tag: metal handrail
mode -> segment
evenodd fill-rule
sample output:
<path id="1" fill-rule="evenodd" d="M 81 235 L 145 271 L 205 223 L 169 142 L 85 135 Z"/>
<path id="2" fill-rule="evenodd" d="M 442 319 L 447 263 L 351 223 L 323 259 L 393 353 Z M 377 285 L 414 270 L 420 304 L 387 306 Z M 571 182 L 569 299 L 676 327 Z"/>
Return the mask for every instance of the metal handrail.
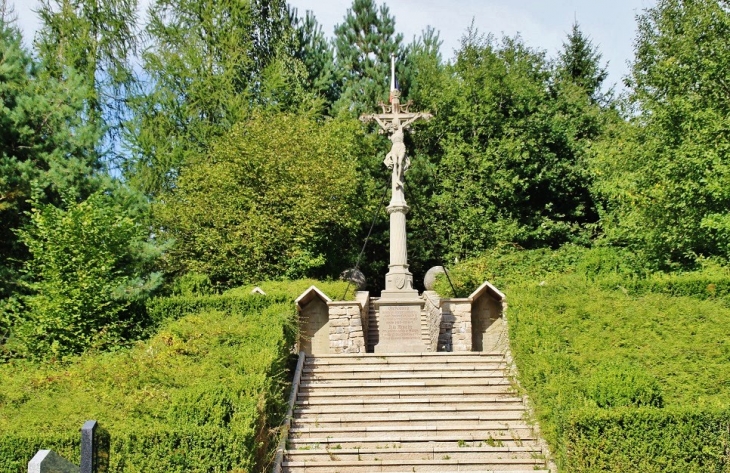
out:
<path id="1" fill-rule="evenodd" d="M 282 424 L 280 441 L 276 453 L 272 470 L 272 473 L 281 473 L 282 469 L 282 465 L 286 443 L 293 415 L 294 404 L 298 395 L 301 378 L 306 355 L 304 351 L 300 351 L 292 385 L 291 393 L 289 398 L 288 411 Z"/>

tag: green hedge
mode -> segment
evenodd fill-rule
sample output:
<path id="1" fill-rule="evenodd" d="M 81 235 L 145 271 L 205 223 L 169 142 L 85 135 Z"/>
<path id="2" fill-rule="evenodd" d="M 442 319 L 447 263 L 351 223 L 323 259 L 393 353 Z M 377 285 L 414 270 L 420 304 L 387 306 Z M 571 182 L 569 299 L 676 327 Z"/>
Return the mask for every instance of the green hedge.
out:
<path id="1" fill-rule="evenodd" d="M 153 327 L 167 320 L 177 319 L 186 315 L 203 311 L 219 311 L 243 313 L 259 311 L 273 304 L 290 304 L 292 308 L 294 299 L 311 286 L 315 285 L 333 300 L 337 300 L 345 296 L 345 300 L 353 300 L 356 288 L 343 281 L 319 281 L 311 279 L 303 279 L 291 281 L 271 281 L 260 283 L 260 287 L 265 291 L 267 295 L 249 294 L 255 286 L 251 285 L 231 289 L 220 295 L 182 295 L 149 299 L 147 303 L 147 311 Z"/>
<path id="2" fill-rule="evenodd" d="M 254 459 L 251 454 L 252 446 L 255 442 L 255 432 L 251 429 L 243 432 L 219 427 L 193 427 L 182 425 L 178 427 L 139 429 L 126 432 L 117 430 L 112 436 L 111 443 L 110 468 L 112 472 L 138 473 L 155 472 L 205 472 L 254 471 Z M 80 461 L 79 433 L 73 434 L 34 436 L 0 435 L 0 471 L 10 473 L 27 473 L 27 464 L 34 453 L 41 449 L 52 449 L 68 460 L 78 465 Z"/>
<path id="3" fill-rule="evenodd" d="M 207 311 L 222 311 L 232 313 L 249 313 L 262 310 L 273 304 L 286 303 L 292 304 L 292 298 L 284 294 L 270 295 L 225 295 L 197 296 L 177 296 L 161 298 L 153 298 L 147 302 L 147 311 L 149 317 L 155 326 L 167 320 L 173 320 L 191 314 Z"/>
<path id="4" fill-rule="evenodd" d="M 630 408 L 615 409 L 593 409 L 574 412 L 565 428 L 564 437 L 566 441 L 563 471 L 574 473 L 615 472 L 630 473 L 730 473 L 730 409 L 722 410 Z"/>
<path id="5" fill-rule="evenodd" d="M 206 311 L 164 323 L 154 337 L 131 348 L 114 353 L 88 354 L 61 365 L 18 363 L 0 366 L 0 472 L 26 472 L 28 460 L 40 449 L 52 449 L 75 463 L 79 461 L 79 428 L 85 420 L 95 419 L 111 433 L 111 472 L 251 472 L 262 470 L 274 440 L 269 427 L 278 425 L 285 410 L 287 369 L 295 332 L 292 303 L 272 304 L 272 298 L 250 298 L 246 311 Z M 221 304 L 230 304 L 232 299 L 223 297 Z M 208 307 L 215 302 L 207 298 Z"/>

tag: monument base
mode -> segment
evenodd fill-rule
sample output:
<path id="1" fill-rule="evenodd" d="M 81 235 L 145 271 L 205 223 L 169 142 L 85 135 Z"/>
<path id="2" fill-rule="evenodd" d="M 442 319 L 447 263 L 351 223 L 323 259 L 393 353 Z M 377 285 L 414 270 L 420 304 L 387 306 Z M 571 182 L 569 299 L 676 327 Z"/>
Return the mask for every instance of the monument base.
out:
<path id="1" fill-rule="evenodd" d="M 378 313 L 378 331 L 379 335 L 378 344 L 374 346 L 374 352 L 384 354 L 407 353 L 422 353 L 428 351 L 422 337 L 422 313 L 425 302 L 418 297 L 418 293 L 414 290 L 412 295 L 409 291 L 391 291 L 383 291 L 379 300 L 375 302 Z"/>

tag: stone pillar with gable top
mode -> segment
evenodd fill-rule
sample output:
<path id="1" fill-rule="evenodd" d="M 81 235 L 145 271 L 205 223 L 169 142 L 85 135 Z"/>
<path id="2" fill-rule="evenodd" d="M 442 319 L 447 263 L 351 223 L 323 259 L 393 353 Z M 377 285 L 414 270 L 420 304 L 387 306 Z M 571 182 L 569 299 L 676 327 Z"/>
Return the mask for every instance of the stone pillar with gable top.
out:
<path id="1" fill-rule="evenodd" d="M 330 353 L 336 354 L 351 353 L 365 353 L 367 348 L 366 339 L 366 331 L 363 326 L 362 317 L 363 308 L 358 301 L 332 301 L 327 303 L 329 311 L 329 331 Z"/>
<path id="2" fill-rule="evenodd" d="M 441 307 L 443 320 L 448 321 L 451 325 L 450 329 L 451 335 L 451 351 L 456 352 L 465 352 L 472 351 L 472 333 L 471 310 L 471 300 L 468 298 L 450 298 L 441 300 Z"/>

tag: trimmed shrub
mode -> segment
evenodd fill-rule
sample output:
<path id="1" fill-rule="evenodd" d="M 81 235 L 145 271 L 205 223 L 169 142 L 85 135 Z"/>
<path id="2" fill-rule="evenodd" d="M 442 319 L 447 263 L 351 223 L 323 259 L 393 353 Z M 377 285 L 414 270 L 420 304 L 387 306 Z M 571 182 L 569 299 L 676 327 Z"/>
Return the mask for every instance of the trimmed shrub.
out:
<path id="1" fill-rule="evenodd" d="M 594 402 L 599 408 L 628 407 L 663 407 L 664 402 L 660 386 L 657 380 L 640 367 L 626 363 L 617 363 L 613 362 L 605 365 L 596 370 L 592 376 L 588 378 L 584 391 L 586 398 Z"/>
<path id="2" fill-rule="evenodd" d="M 730 473 L 730 409 L 721 410 L 684 408 L 665 409 L 637 408 L 580 410 L 574 412 L 565 428 L 565 453 L 561 470 L 573 473 L 615 472 L 630 473 Z"/>
<path id="3" fill-rule="evenodd" d="M 196 313 L 191 298 L 173 298 L 187 300 L 189 304 L 158 302 L 161 315 L 173 317 L 172 308 L 189 310 L 187 317 L 165 322 L 154 337 L 127 350 L 79 357 L 67 364 L 35 364 L 18 361 L 0 367 L 0 471 L 21 473 L 27 469 L 27 463 L 38 449 L 53 449 L 75 463 L 79 460 L 79 428 L 86 419 L 97 419 L 112 436 L 110 472 L 244 472 L 263 471 L 272 438 L 270 426 L 278 425 L 285 409 L 288 361 L 295 337 L 291 300 L 275 304 L 276 297 L 236 298 L 221 296 L 216 303 L 212 297 L 201 298 L 206 312 Z M 230 308 L 224 312 L 208 310 L 213 305 Z"/>

